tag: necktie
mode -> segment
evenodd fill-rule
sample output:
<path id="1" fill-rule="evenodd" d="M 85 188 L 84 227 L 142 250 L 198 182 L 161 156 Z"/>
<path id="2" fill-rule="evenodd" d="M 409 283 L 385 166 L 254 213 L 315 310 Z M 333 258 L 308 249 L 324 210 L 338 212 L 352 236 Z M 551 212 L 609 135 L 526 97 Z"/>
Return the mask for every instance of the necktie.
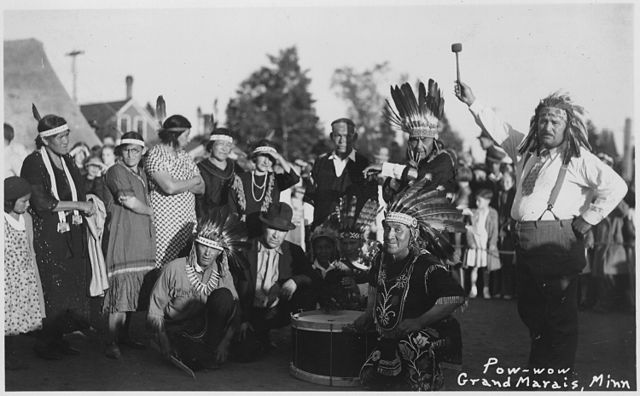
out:
<path id="1" fill-rule="evenodd" d="M 542 168 L 549 156 L 548 150 L 542 150 L 539 156 L 527 175 L 523 181 L 522 186 L 522 195 L 527 196 L 531 194 L 535 185 L 538 176 Z"/>

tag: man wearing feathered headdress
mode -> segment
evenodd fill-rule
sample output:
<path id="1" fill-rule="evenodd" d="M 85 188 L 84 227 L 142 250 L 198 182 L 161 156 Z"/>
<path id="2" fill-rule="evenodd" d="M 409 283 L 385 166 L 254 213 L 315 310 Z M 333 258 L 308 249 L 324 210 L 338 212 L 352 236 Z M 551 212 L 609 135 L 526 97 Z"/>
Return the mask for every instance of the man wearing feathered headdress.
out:
<path id="1" fill-rule="evenodd" d="M 578 323 L 577 318 L 577 295 L 578 275 L 586 264 L 583 239 L 586 233 L 612 211 L 625 195 L 627 188 L 623 179 L 591 153 L 582 107 L 575 105 L 567 94 L 555 93 L 541 100 L 534 112 L 527 135 L 514 130 L 510 125 L 499 119 L 493 110 L 479 103 L 468 85 L 458 82 L 455 87 L 456 96 L 468 106 L 478 125 L 489 133 L 495 142 L 503 148 L 514 162 L 517 180 L 515 197 L 510 215 L 516 222 L 516 254 L 518 262 L 518 308 L 520 316 L 529 329 L 531 338 L 529 365 L 533 367 L 573 369 L 577 344 Z"/>
<path id="2" fill-rule="evenodd" d="M 387 99 L 385 110 L 385 118 L 394 131 L 400 131 L 408 134 L 407 161 L 405 165 L 386 162 L 369 166 L 363 171 L 366 176 L 377 174 L 387 178 L 383 187 L 384 199 L 389 202 L 394 195 L 416 180 L 427 179 L 432 189 L 441 189 L 451 193 L 455 187 L 455 161 L 448 152 L 442 149 L 444 145 L 438 140 L 439 128 L 439 122 L 444 118 L 444 100 L 436 82 L 430 78 L 427 89 L 420 81 L 417 99 L 410 84 L 406 83 L 401 86 L 391 86 L 391 94 L 396 110 Z"/>
<path id="3" fill-rule="evenodd" d="M 235 323 L 238 297 L 230 267 L 246 240 L 246 228 L 235 213 L 230 213 L 228 208 L 224 207 L 199 220 L 196 230 L 195 241 L 188 257 L 178 258 L 165 265 L 152 291 L 147 319 L 150 326 L 154 331 L 160 351 L 167 358 L 180 360 L 193 370 L 215 368 L 226 361 L 234 331 L 238 327 Z"/>
<path id="4" fill-rule="evenodd" d="M 452 257 L 454 250 L 444 234 L 451 232 L 460 232 L 464 230 L 464 223 L 461 211 L 455 208 L 444 192 L 433 188 L 425 177 L 411 185 L 390 202 L 384 219 L 384 244 L 380 253 L 375 257 L 370 271 L 368 303 L 366 310 L 351 326 L 360 332 L 375 323 L 379 340 L 360 371 L 360 380 L 365 387 L 374 390 L 440 390 L 444 382 L 442 368 L 446 365 L 458 367 L 461 363 L 461 335 L 459 323 L 450 315 L 465 302 L 464 291 L 454 279 L 444 262 Z"/>

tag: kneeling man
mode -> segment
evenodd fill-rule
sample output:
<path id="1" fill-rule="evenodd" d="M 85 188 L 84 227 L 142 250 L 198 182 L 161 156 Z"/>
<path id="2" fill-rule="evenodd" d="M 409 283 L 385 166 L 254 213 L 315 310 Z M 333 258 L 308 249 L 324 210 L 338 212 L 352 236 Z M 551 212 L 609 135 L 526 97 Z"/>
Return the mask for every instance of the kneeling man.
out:
<path id="1" fill-rule="evenodd" d="M 175 356 L 192 369 L 215 368 L 227 360 L 230 342 L 236 326 L 232 326 L 235 316 L 238 297 L 230 270 L 229 264 L 246 240 L 246 229 L 237 216 L 226 210 L 220 210 L 211 216 L 201 219 L 196 229 L 195 242 L 188 257 L 178 258 L 164 266 L 152 292 L 148 314 L 148 322 L 154 331 L 161 353 L 166 357 Z"/>
<path id="2" fill-rule="evenodd" d="M 272 205 L 269 211 L 259 215 L 262 222 L 262 235 L 249 240 L 249 248 L 241 254 L 242 270 L 237 283 L 242 310 L 242 321 L 239 338 L 244 341 L 249 329 L 253 329 L 258 342 L 268 349 L 269 343 L 269 330 L 285 326 L 289 323 L 290 314 L 303 310 L 311 310 L 315 308 L 315 303 L 311 289 L 313 270 L 301 247 L 284 240 L 288 232 L 296 227 L 291 221 L 293 212 L 291 206 L 281 202 Z M 243 360 L 251 360 L 256 351 L 250 352 L 252 348 L 245 345 L 241 349 L 246 356 Z"/>

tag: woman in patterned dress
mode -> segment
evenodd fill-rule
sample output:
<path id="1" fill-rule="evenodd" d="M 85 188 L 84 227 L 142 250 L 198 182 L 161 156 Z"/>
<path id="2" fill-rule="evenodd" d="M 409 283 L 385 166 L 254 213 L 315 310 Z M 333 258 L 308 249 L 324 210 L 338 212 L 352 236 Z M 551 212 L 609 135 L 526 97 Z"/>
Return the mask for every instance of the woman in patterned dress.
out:
<path id="1" fill-rule="evenodd" d="M 31 216 L 26 212 L 31 196 L 31 187 L 27 181 L 19 177 L 14 176 L 4 179 L 4 194 L 5 241 L 4 248 L 5 294 L 5 336 L 6 364 L 9 369 L 14 361 L 13 337 L 6 337 L 30 332 L 42 328 L 42 320 L 45 316 L 44 300 L 33 247 L 33 228 Z"/>
<path id="2" fill-rule="evenodd" d="M 147 177 L 140 165 L 145 146 L 142 136 L 136 132 L 129 132 L 124 134 L 116 150 L 119 159 L 107 172 L 105 177 L 108 190 L 112 198 L 108 200 L 107 210 L 110 214 L 108 247 L 106 253 L 106 263 L 109 280 L 109 286 L 104 299 L 103 312 L 108 313 L 109 341 L 105 353 L 107 357 L 118 359 L 121 355 L 119 344 L 141 350 L 144 345 L 131 339 L 128 329 L 132 311 L 147 308 L 149 295 L 141 292 L 144 282 L 151 282 L 150 271 L 155 268 L 155 231 L 152 218 L 153 212 L 149 199 Z"/>
<path id="3" fill-rule="evenodd" d="M 292 187 L 301 179 L 289 162 L 284 159 L 278 152 L 275 145 L 267 139 L 258 142 L 251 156 L 256 168 L 250 172 L 236 174 L 232 187 L 229 193 L 229 205 L 233 213 L 238 213 L 245 222 L 247 226 L 249 238 L 261 235 L 262 225 L 259 215 L 268 211 L 272 204 L 280 202 L 280 192 Z M 274 172 L 274 168 L 277 164 L 283 169 L 282 173 Z"/>
<path id="4" fill-rule="evenodd" d="M 80 173 L 73 163 L 73 159 L 69 154 L 69 127 L 64 119 L 55 115 L 47 115 L 41 118 L 35 110 L 34 114 L 38 120 L 38 135 L 36 139 L 36 150 L 25 158 L 21 171 L 21 176 L 28 181 L 32 189 L 30 209 L 33 218 L 34 240 L 34 248 L 45 299 L 46 317 L 35 350 L 39 357 L 46 359 L 60 359 L 63 354 L 77 354 L 79 351 L 71 347 L 63 337 L 64 333 L 88 327 L 89 309 L 88 286 L 90 278 L 90 270 L 84 216 L 92 216 L 95 212 L 94 203 L 86 201 L 84 186 Z"/>
<path id="5" fill-rule="evenodd" d="M 161 143 L 151 149 L 145 161 L 145 170 L 149 180 L 151 189 L 150 197 L 156 232 L 156 267 L 159 268 L 176 258 L 187 245 L 196 223 L 195 194 L 203 194 L 205 186 L 198 169 L 192 158 L 182 149 L 188 141 L 191 124 L 186 118 L 180 115 L 173 115 L 166 119 L 158 132 Z"/>

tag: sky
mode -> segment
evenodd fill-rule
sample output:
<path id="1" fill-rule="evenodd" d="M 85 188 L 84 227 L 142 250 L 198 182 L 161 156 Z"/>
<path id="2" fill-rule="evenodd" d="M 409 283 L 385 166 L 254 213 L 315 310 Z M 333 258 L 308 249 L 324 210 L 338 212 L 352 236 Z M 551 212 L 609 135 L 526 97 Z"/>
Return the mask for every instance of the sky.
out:
<path id="1" fill-rule="evenodd" d="M 242 81 L 254 71 L 269 64 L 267 56 L 294 45 L 298 48 L 300 63 L 312 80 L 310 88 L 322 126 L 327 132 L 331 121 L 346 114 L 347 106 L 329 86 L 334 69 L 347 66 L 361 72 L 387 60 L 391 68 L 387 81 L 380 84 L 379 91 L 389 98 L 389 85 L 398 83 L 401 74 L 407 73 L 411 82 L 433 78 L 440 84 L 446 101 L 445 110 L 452 125 L 478 155 L 480 151 L 476 138 L 479 131 L 466 107 L 452 95 L 455 76 L 455 57 L 451 50 L 451 43 L 461 43 L 460 64 L 461 79 L 471 86 L 479 101 L 496 108 L 516 129 L 526 130 L 534 108 L 542 97 L 560 89 L 570 92 L 576 102 L 584 106 L 596 126 L 614 131 L 620 153 L 625 118 L 634 116 L 637 101 L 634 66 L 637 62 L 634 19 L 638 11 L 628 2 L 507 3 L 471 2 L 412 2 L 360 1 L 199 2 L 151 1 L 142 0 L 133 8 L 125 2 L 113 1 L 107 10 L 103 2 L 91 1 L 40 2 L 4 1 L 3 39 L 36 38 L 42 42 L 51 63 L 68 92 L 72 92 L 71 58 L 64 55 L 75 48 L 85 52 L 77 58 L 78 80 L 78 99 L 81 104 L 125 99 L 125 75 L 134 76 L 133 97 L 140 103 L 154 102 L 159 93 L 165 96 L 168 113 L 181 113 L 194 120 L 197 106 L 210 113 L 214 99 L 218 99 L 220 116 Z"/>

